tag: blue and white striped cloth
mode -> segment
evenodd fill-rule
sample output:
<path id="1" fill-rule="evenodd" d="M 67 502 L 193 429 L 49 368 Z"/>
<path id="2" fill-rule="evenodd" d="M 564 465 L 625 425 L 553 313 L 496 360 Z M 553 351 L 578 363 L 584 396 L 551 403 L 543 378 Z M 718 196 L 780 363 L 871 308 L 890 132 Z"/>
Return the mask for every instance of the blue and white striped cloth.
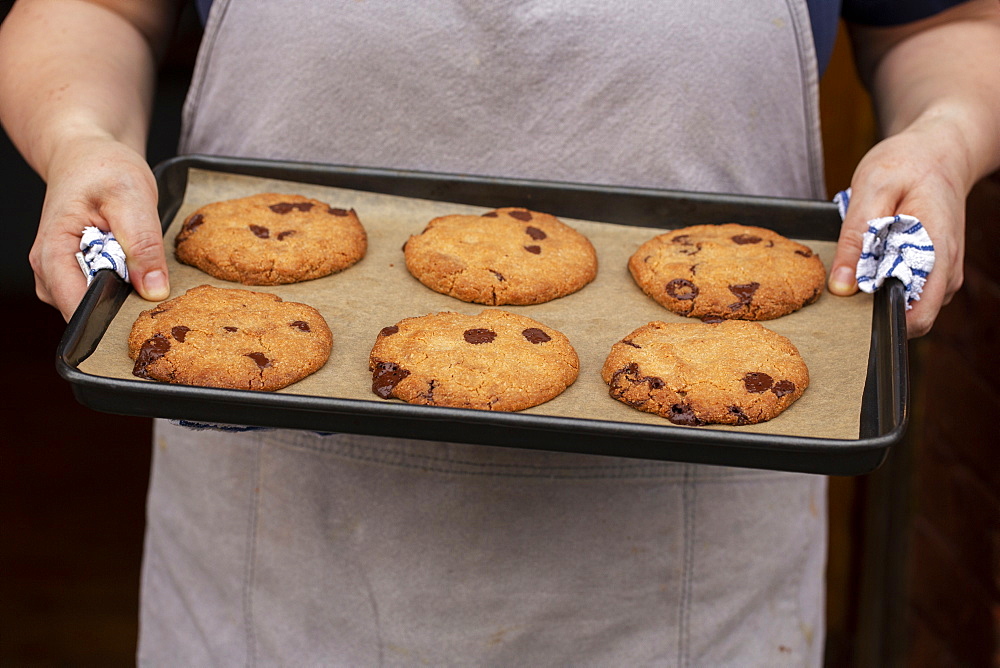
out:
<path id="1" fill-rule="evenodd" d="M 111 269 L 125 281 L 129 283 L 129 277 L 124 250 L 111 232 L 105 232 L 94 226 L 84 227 L 80 244 L 80 252 L 75 254 L 89 286 L 98 271 L 104 269 Z"/>
<path id="2" fill-rule="evenodd" d="M 910 215 L 900 214 L 870 220 L 862 241 L 862 250 L 856 271 L 856 279 L 860 290 L 871 294 L 880 287 L 888 277 L 894 277 L 900 280 L 906 289 L 908 311 L 912 306 L 912 302 L 919 300 L 924 284 L 935 263 L 934 247 L 931 238 L 918 219 Z M 846 216 L 852 190 L 849 188 L 833 197 L 842 219 Z"/>

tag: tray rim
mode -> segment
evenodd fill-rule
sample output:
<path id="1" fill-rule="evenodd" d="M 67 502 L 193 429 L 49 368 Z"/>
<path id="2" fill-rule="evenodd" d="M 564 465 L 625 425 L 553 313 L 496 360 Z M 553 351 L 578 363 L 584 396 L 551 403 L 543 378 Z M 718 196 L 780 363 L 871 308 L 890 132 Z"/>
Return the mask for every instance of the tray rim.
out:
<path id="1" fill-rule="evenodd" d="M 412 405 L 399 402 L 321 397 L 288 393 L 268 393 L 156 383 L 91 375 L 76 368 L 95 348 L 132 287 L 111 271 L 100 271 L 67 326 L 56 353 L 57 372 L 71 384 L 78 401 L 95 410 L 141 416 L 221 422 L 217 406 L 237 407 L 236 415 L 254 418 L 238 423 L 328 431 L 353 431 L 344 428 L 350 420 L 368 420 L 364 432 L 396 437 L 407 423 L 420 433 L 433 427 L 481 425 L 493 434 L 469 440 L 450 434 L 434 440 L 455 440 L 483 444 L 670 461 L 681 461 L 837 475 L 861 475 L 877 468 L 908 427 L 908 375 L 903 285 L 894 279 L 875 294 L 869 363 L 858 439 L 839 439 L 767 434 L 577 418 Z M 191 155 L 173 157 L 153 169 L 161 188 L 160 217 L 165 231 L 181 203 L 189 167 L 361 189 L 329 183 L 330 176 L 442 187 L 442 195 L 454 184 L 486 189 L 499 185 L 535 194 L 568 191 L 610 194 L 659 202 L 675 199 L 715 206 L 785 207 L 837 213 L 833 203 L 785 198 L 715 194 L 663 189 L 602 186 L 283 161 Z M 521 437 L 567 433 L 580 434 L 580 443 L 574 448 L 552 439 L 539 443 L 513 442 Z M 613 445 L 627 440 L 634 448 L 618 452 Z M 772 454 L 760 462 L 754 454 Z M 700 446 L 711 446 L 708 452 L 697 451 Z M 884 371 L 887 364 L 899 377 Z M 871 425 L 861 420 L 868 413 Z"/>

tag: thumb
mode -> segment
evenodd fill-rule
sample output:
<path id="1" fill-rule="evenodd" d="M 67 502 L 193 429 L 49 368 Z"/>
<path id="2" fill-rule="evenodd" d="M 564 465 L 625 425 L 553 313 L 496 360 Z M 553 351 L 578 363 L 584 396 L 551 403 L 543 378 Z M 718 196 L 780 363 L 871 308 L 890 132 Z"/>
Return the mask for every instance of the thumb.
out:
<path id="1" fill-rule="evenodd" d="M 858 291 L 856 276 L 857 265 L 862 251 L 864 235 L 868 228 L 867 221 L 885 214 L 884 211 L 891 211 L 892 207 L 878 197 L 863 189 L 852 189 L 852 195 L 842 224 L 835 254 L 832 263 L 828 283 L 830 293 L 841 296 L 850 296 Z"/>
<path id="2" fill-rule="evenodd" d="M 104 214 L 107 221 L 117 221 L 111 227 L 112 231 L 124 250 L 130 278 L 133 286 L 144 299 L 152 301 L 160 301 L 169 297 L 170 288 L 163 241 L 163 233 L 154 201 L 150 201 L 144 198 L 136 198 L 143 201 L 120 202 L 110 204 Z"/>

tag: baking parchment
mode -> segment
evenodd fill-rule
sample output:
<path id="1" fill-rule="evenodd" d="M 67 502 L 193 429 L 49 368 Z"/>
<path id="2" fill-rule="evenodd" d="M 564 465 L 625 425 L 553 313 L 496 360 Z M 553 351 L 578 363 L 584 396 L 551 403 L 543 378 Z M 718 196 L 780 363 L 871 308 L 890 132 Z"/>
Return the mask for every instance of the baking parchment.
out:
<path id="1" fill-rule="evenodd" d="M 199 284 L 276 293 L 285 300 L 308 303 L 323 314 L 333 332 L 334 342 L 330 359 L 320 371 L 280 392 L 384 402 L 372 393 L 368 357 L 379 330 L 404 318 L 445 310 L 475 314 L 486 308 L 501 308 L 526 315 L 566 334 L 581 358 L 578 381 L 558 397 L 523 413 L 652 424 L 673 428 L 716 429 L 852 440 L 859 439 L 859 423 L 871 335 L 872 297 L 864 293 L 845 298 L 824 291 L 818 301 L 794 313 L 762 324 L 792 340 L 809 367 L 810 385 L 800 400 L 773 420 L 755 425 L 679 427 L 656 415 L 640 412 L 610 397 L 599 372 L 613 344 L 647 321 L 687 321 L 656 304 L 637 287 L 627 269 L 627 260 L 639 245 L 663 230 L 561 218 L 589 238 L 597 250 L 599 265 L 597 279 L 577 293 L 540 305 L 490 307 L 464 302 L 429 290 L 406 271 L 402 247 L 410 235 L 419 234 L 433 217 L 455 213 L 482 213 L 484 208 L 195 169 L 190 170 L 184 201 L 165 234 L 172 298 Z M 249 286 L 218 280 L 195 268 L 178 263 L 172 253 L 174 237 L 187 216 L 204 204 L 264 192 L 292 193 L 312 197 L 341 208 L 354 208 L 367 232 L 369 245 L 366 257 L 343 272 L 312 281 L 282 286 Z M 154 305 L 131 292 L 92 355 L 78 366 L 81 371 L 98 376 L 135 380 L 127 350 L 128 333 L 139 312 Z M 828 269 L 836 246 L 830 241 L 800 240 L 815 251 Z M 499 200 L 494 207 L 510 205 Z"/>

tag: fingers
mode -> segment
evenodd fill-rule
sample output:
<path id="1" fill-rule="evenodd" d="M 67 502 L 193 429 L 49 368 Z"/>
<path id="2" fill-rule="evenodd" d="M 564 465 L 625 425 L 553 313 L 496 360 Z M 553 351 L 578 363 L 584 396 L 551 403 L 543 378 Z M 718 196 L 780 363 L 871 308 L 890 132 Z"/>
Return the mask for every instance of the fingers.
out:
<path id="1" fill-rule="evenodd" d="M 69 320 L 86 291 L 87 281 L 74 256 L 79 247 L 79 236 L 62 233 L 43 246 L 36 241 L 29 255 L 29 260 L 35 274 L 36 294 L 44 302 L 58 308 L 65 321 Z"/>

